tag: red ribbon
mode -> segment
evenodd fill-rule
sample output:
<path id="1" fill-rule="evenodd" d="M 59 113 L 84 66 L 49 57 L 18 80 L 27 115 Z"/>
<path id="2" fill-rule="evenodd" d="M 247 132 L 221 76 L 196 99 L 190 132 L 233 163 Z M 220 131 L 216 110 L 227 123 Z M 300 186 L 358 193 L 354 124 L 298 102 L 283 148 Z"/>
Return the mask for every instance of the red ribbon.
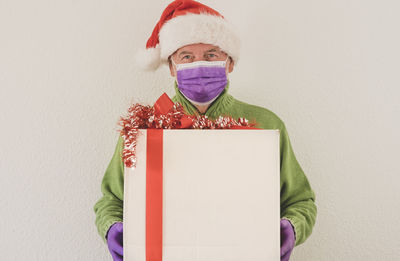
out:
<path id="1" fill-rule="evenodd" d="M 162 203 L 163 185 L 163 129 L 147 129 L 146 176 L 146 261 L 162 261 L 162 219 L 163 207 Z M 154 105 L 156 115 L 165 114 L 169 112 L 169 110 L 173 108 L 174 104 L 167 94 L 163 93 Z M 186 128 L 192 125 L 192 120 L 185 115 L 181 120 L 180 128 Z M 233 126 L 232 129 L 260 129 L 258 128 L 244 126 Z"/>
<path id="2" fill-rule="evenodd" d="M 146 173 L 146 261 L 153 261 L 162 260 L 162 203 L 163 183 L 163 179 L 162 175 L 163 171 L 163 129 L 147 129 L 147 150 Z"/>
<path id="3" fill-rule="evenodd" d="M 146 261 L 162 261 L 162 212 L 163 176 L 163 129 L 147 129 L 146 176 Z M 169 110 L 173 108 L 174 104 L 167 94 L 164 92 L 154 105 L 156 115 L 165 114 L 169 112 Z M 192 120 L 188 117 L 183 116 L 181 120 L 180 128 L 186 128 L 192 125 Z"/>

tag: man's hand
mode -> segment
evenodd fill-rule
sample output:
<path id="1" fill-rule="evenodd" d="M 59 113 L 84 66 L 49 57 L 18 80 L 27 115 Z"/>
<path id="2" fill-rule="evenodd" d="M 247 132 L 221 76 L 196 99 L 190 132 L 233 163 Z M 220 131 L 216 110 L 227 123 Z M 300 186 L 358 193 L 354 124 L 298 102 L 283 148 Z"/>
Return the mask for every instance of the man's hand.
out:
<path id="1" fill-rule="evenodd" d="M 115 222 L 110 228 L 107 235 L 107 240 L 108 248 L 111 254 L 114 261 L 122 261 L 123 259 L 123 223 L 121 222 Z"/>
<path id="2" fill-rule="evenodd" d="M 285 219 L 281 219 L 280 223 L 281 233 L 281 261 L 288 261 L 295 244 L 295 234 L 294 229 L 291 224 L 289 220 Z"/>

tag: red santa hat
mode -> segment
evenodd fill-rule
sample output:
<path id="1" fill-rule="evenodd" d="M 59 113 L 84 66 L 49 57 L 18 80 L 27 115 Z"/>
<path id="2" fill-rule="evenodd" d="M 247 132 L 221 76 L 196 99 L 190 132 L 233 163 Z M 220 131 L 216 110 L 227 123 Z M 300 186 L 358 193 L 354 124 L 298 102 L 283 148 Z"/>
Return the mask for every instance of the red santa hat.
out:
<path id="1" fill-rule="evenodd" d="M 239 57 L 240 44 L 240 40 L 233 26 L 217 11 L 201 3 L 191 0 L 175 0 L 166 7 L 146 44 L 146 49 L 139 50 L 136 55 L 136 61 L 141 68 L 145 70 L 156 70 L 160 64 L 168 64 L 168 57 L 178 49 L 186 45 L 198 43 L 202 43 L 215 45 L 228 54 L 236 64 Z"/>

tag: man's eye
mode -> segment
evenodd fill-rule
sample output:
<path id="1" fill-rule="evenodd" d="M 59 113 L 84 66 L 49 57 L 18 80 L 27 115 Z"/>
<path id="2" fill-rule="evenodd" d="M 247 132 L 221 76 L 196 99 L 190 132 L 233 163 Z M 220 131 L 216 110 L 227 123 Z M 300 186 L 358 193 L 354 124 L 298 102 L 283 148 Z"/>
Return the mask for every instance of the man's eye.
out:
<path id="1" fill-rule="evenodd" d="M 184 58 L 190 59 L 190 55 L 186 55 L 181 59 L 186 59 Z"/>
<path id="2" fill-rule="evenodd" d="M 212 54 L 208 54 L 210 58 L 211 57 L 215 57 L 217 55 L 210 53 Z"/>

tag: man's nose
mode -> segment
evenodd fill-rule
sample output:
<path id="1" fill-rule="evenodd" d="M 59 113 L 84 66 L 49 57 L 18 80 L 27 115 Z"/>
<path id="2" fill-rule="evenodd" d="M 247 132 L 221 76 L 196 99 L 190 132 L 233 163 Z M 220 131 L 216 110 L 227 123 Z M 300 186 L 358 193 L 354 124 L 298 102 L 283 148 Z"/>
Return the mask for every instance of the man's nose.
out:
<path id="1" fill-rule="evenodd" d="M 193 62 L 198 61 L 204 61 L 205 60 L 204 57 L 199 55 L 200 56 L 195 56 L 193 60 Z"/>

